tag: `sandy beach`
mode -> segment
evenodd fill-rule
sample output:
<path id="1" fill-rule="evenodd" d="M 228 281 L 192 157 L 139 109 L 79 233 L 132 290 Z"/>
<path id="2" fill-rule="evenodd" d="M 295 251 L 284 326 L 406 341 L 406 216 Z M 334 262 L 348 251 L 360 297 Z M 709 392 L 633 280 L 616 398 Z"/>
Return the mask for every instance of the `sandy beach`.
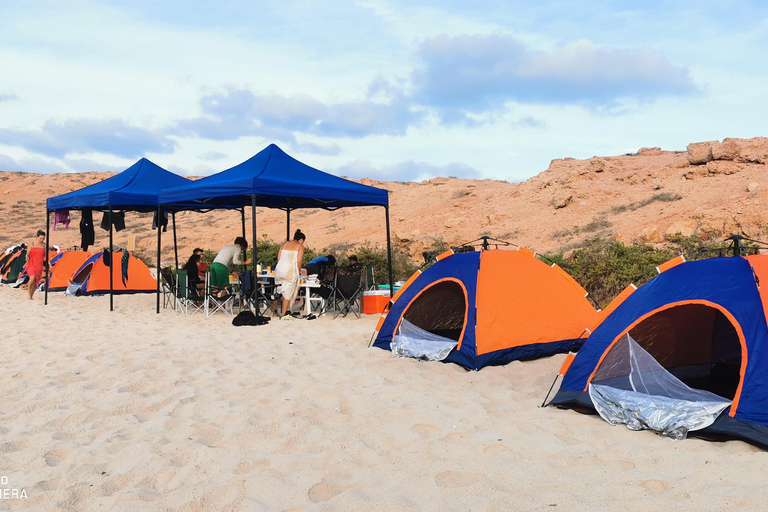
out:
<path id="1" fill-rule="evenodd" d="M 116 296 L 114 313 L 108 311 L 108 297 L 68 297 L 51 293 L 46 307 L 40 294 L 28 302 L 21 291 L 0 287 L 0 334 L 4 340 L 0 368 L 0 476 L 8 478 L 4 488 L 25 490 L 28 499 L 0 499 L 0 510 L 389 510 L 763 510 L 768 493 L 763 475 L 767 453 L 741 442 L 716 443 L 693 439 L 678 442 L 609 425 L 597 417 L 540 406 L 563 356 L 469 372 L 458 366 L 395 358 L 390 352 L 366 347 L 377 320 L 376 316 L 272 323 L 259 327 L 232 327 L 230 317 L 180 316 L 169 310 L 154 314 L 154 295 Z"/>

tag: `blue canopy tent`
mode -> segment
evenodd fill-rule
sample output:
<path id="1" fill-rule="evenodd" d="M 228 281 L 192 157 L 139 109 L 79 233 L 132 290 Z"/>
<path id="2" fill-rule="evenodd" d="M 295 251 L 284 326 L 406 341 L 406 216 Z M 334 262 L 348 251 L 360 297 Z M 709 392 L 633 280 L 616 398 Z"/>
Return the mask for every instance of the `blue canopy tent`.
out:
<path id="1" fill-rule="evenodd" d="M 254 253 L 256 249 L 256 206 L 283 209 L 287 214 L 287 235 L 290 239 L 290 211 L 302 208 L 319 208 L 328 210 L 356 206 L 384 206 L 386 214 L 386 222 L 390 287 L 393 279 L 391 261 L 391 244 L 388 199 L 388 191 L 350 181 L 321 171 L 305 164 L 288 155 L 275 144 L 271 144 L 263 150 L 244 162 L 222 172 L 184 185 L 160 190 L 158 211 L 167 210 L 196 209 L 202 211 L 220 208 L 243 208 L 250 205 L 252 212 L 252 229 Z M 158 253 L 160 249 L 161 236 L 158 231 Z M 245 221 L 243 216 L 243 236 L 245 236 Z M 159 294 L 157 305 L 159 313 Z"/>
<path id="2" fill-rule="evenodd" d="M 46 208 L 46 262 L 48 252 L 50 220 L 50 212 L 58 210 L 94 210 L 108 212 L 110 225 L 109 244 L 111 249 L 113 242 L 112 212 L 119 211 L 153 212 L 157 210 L 158 200 L 158 191 L 162 188 L 172 187 L 189 183 L 188 179 L 169 172 L 145 158 L 142 158 L 124 171 L 100 182 L 68 193 L 47 199 Z M 110 310 L 113 310 L 112 267 L 110 265 Z M 47 287 L 44 301 L 47 305 Z M 175 217 L 173 221 L 175 239 Z"/>

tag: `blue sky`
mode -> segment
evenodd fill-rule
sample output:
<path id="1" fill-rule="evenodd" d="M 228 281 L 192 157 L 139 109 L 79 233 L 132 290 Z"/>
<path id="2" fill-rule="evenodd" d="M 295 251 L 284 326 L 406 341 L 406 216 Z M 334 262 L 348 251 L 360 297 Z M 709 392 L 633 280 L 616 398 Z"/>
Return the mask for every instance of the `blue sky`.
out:
<path id="1" fill-rule="evenodd" d="M 0 0 L 0 170 L 62 172 L 122 170 L 142 156 L 180 174 L 207 175 L 238 164 L 273 142 L 303 162 L 339 175 L 403 181 L 445 176 L 521 181 L 546 169 L 553 158 L 619 155 L 652 146 L 682 151 L 689 142 L 764 135 L 768 110 L 768 6 L 758 1 L 547 1 L 403 2 L 380 0 L 349 2 L 176 2 L 63 0 L 14 2 Z"/>

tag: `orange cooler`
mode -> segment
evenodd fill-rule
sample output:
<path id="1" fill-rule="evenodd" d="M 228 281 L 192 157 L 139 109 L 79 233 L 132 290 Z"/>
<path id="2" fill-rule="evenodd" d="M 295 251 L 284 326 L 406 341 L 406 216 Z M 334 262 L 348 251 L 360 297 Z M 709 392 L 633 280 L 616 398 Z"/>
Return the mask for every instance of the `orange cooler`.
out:
<path id="1" fill-rule="evenodd" d="M 365 314 L 381 314 L 387 304 L 390 300 L 390 292 L 387 290 L 375 290 L 373 291 L 365 291 L 363 296 L 362 307 L 362 312 Z"/>

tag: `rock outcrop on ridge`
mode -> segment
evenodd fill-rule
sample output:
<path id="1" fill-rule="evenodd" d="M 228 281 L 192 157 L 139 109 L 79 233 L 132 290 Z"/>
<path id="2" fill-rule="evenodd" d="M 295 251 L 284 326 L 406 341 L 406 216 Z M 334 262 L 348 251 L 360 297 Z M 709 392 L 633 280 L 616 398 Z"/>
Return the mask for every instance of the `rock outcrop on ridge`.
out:
<path id="1" fill-rule="evenodd" d="M 439 239 L 453 245 L 485 235 L 514 242 L 541 252 L 566 251 L 595 236 L 633 242 L 659 243 L 677 233 L 711 239 L 735 233 L 758 239 L 768 239 L 768 137 L 753 138 L 691 143 L 685 151 L 666 151 L 659 148 L 641 148 L 637 153 L 580 160 L 566 158 L 553 160 L 548 169 L 521 183 L 487 180 L 471 180 L 443 177 L 421 182 L 386 182 L 364 179 L 360 182 L 390 190 L 392 235 L 415 256 Z M 45 198 L 87 186 L 108 177 L 102 173 L 64 174 L 43 174 L 0 172 L 0 245 L 7 246 L 30 238 L 36 230 L 45 228 Z M 333 245 L 343 253 L 362 243 L 385 245 L 384 208 L 351 208 L 330 212 L 319 210 L 294 211 L 291 215 L 291 229 L 300 228 L 307 234 L 309 246 L 319 249 Z M 196 246 L 217 250 L 234 239 L 242 229 L 238 212 L 218 211 L 205 214 L 186 212 L 176 215 L 180 255 L 184 260 Z M 155 232 L 151 230 L 151 215 L 126 214 L 127 229 L 116 234 L 115 243 L 122 246 L 131 236 L 148 252 L 155 251 Z M 286 236 L 285 213 L 260 208 L 257 213 L 259 234 L 277 240 Z M 53 243 L 69 248 L 79 243 L 78 213 L 74 213 L 70 230 L 57 229 L 52 236 Z M 172 258 L 172 238 L 170 230 L 163 238 L 163 259 Z M 107 244 L 106 233 L 97 227 L 97 248 Z"/>

